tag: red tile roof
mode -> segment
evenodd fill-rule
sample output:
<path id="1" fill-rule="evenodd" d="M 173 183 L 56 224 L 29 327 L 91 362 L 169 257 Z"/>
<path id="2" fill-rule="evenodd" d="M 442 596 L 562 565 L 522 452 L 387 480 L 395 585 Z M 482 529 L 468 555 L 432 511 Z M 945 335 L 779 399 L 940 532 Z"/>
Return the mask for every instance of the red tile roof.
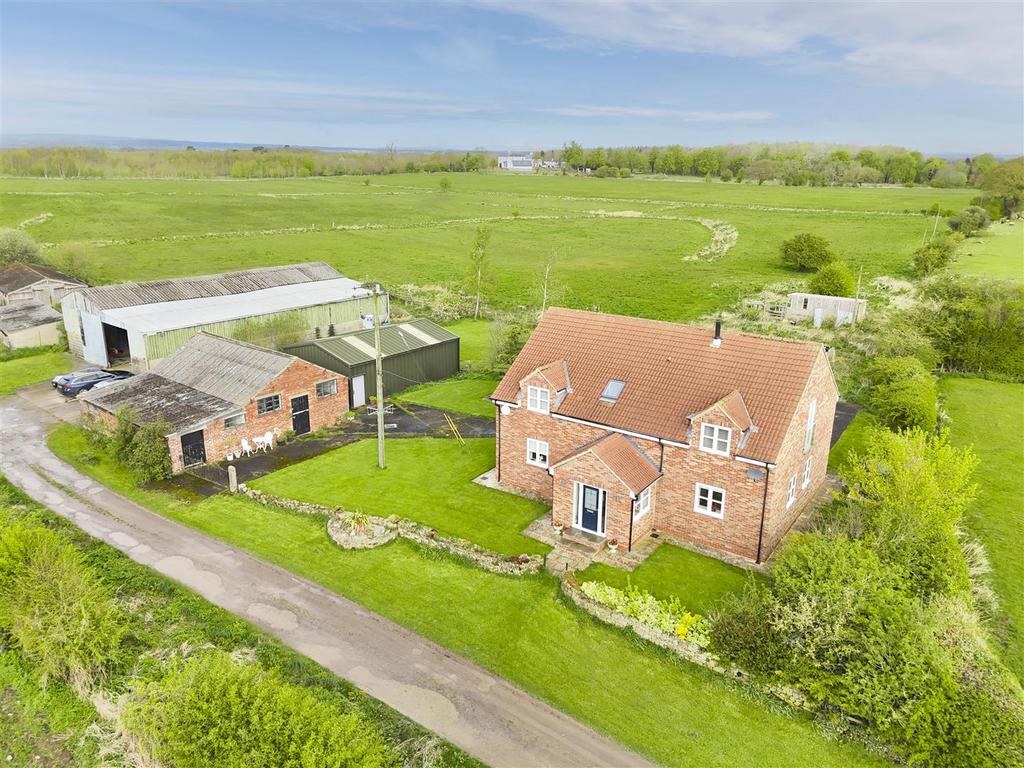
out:
<path id="1" fill-rule="evenodd" d="M 638 494 L 662 475 L 656 464 L 638 444 L 629 438 L 619 433 L 610 433 L 576 449 L 567 455 L 552 463 L 551 468 L 570 462 L 589 452 L 598 457 L 634 494 Z"/>
<path id="2" fill-rule="evenodd" d="M 496 400 L 514 403 L 520 399 L 520 382 L 531 373 L 554 362 L 565 360 L 572 389 L 551 412 L 640 434 L 689 444 L 690 416 L 720 402 L 732 418 L 743 420 L 734 393 L 738 392 L 755 428 L 744 445 L 743 456 L 769 462 L 775 459 L 814 366 L 823 349 L 820 344 L 768 338 L 746 333 L 723 332 L 721 347 L 711 347 L 712 330 L 651 320 L 555 308 L 547 311 L 491 397 Z M 599 399 L 610 378 L 626 382 L 619 400 L 612 405 Z"/>

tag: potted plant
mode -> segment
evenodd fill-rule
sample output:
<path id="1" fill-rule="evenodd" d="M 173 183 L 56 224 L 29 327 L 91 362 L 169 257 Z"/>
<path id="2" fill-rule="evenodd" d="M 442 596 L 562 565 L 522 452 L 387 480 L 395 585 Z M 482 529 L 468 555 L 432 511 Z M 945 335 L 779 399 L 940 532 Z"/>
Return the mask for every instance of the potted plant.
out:
<path id="1" fill-rule="evenodd" d="M 613 553 L 617 552 L 618 548 L 618 542 L 617 538 L 613 538 L 609 540 L 607 545 L 609 550 Z"/>
<path id="2" fill-rule="evenodd" d="M 561 536 L 564 529 L 564 525 L 560 522 L 554 521 L 552 524 L 554 530 L 557 536 Z"/>

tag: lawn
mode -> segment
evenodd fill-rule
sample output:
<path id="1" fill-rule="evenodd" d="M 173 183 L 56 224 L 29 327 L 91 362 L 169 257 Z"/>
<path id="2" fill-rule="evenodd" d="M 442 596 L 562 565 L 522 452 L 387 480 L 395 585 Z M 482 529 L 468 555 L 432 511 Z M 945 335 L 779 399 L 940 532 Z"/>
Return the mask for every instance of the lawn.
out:
<path id="1" fill-rule="evenodd" d="M 12 226 L 46 212 L 53 216 L 29 228 L 30 234 L 49 245 L 81 240 L 91 252 L 90 265 L 100 281 L 139 280 L 302 261 L 314 254 L 354 279 L 374 278 L 390 284 L 462 285 L 477 228 L 482 222 L 492 230 L 488 254 L 491 274 L 484 297 L 498 308 L 538 307 L 538 284 L 546 260 L 556 254 L 550 287 L 564 305 L 678 321 L 691 320 L 732 305 L 740 297 L 777 281 L 803 282 L 806 277 L 783 268 L 777 255 L 780 241 L 804 230 L 828 237 L 840 257 L 868 280 L 879 274 L 901 274 L 931 221 L 917 212 L 936 203 L 955 210 L 968 204 L 972 191 L 892 188 L 793 188 L 775 185 L 703 184 L 651 178 L 610 180 L 545 176 L 518 178 L 496 174 L 458 174 L 449 194 L 438 193 L 436 175 L 398 174 L 373 179 L 368 187 L 355 177 L 273 180 L 102 180 L 6 179 L 0 197 L 0 226 Z M 724 220 L 740 233 L 736 246 L 716 262 L 684 260 L 709 242 L 710 232 L 693 218 Z M 486 334 L 482 327 L 463 353 L 466 360 L 486 359 Z"/>
<path id="2" fill-rule="evenodd" d="M 840 474 L 851 453 L 864 453 L 871 430 L 879 426 L 877 419 L 867 411 L 861 410 L 856 414 L 829 453 L 828 468 L 830 472 Z"/>
<path id="3" fill-rule="evenodd" d="M 491 418 L 495 416 L 495 406 L 487 398 L 494 390 L 499 380 L 497 377 L 456 377 L 442 381 L 426 383 L 406 390 L 396 396 L 397 400 L 416 404 L 425 405 L 451 412 Z"/>
<path id="4" fill-rule="evenodd" d="M 1024 430 L 1024 384 L 995 382 L 981 379 L 945 377 L 940 382 L 942 405 L 951 417 L 951 437 L 957 445 L 972 445 L 980 461 L 975 477 L 978 487 L 978 498 L 966 517 L 966 526 L 986 547 L 993 569 L 993 581 L 1007 621 L 1004 646 L 1004 661 L 1024 681 L 1024 469 L 1024 444 L 1020 441 Z"/>
<path id="5" fill-rule="evenodd" d="M 1024 280 L 1024 223 L 1019 221 L 1014 223 L 995 223 L 977 235 L 967 239 L 960 247 L 954 267 L 956 271 L 967 274 L 1018 280 Z"/>
<path id="6" fill-rule="evenodd" d="M 461 366 L 465 369 L 474 369 L 489 368 L 491 364 L 492 336 L 493 321 L 485 319 L 479 319 L 465 318 L 446 325 L 446 329 L 460 337 L 460 358 Z"/>
<path id="7" fill-rule="evenodd" d="M 684 608 L 695 613 L 707 615 L 725 595 L 741 591 L 749 578 L 756 578 L 752 572 L 665 542 L 631 573 L 600 563 L 595 563 L 579 574 L 579 581 L 597 580 L 624 589 L 629 585 L 644 589 L 660 599 L 678 598 Z"/>
<path id="8" fill-rule="evenodd" d="M 375 440 L 363 440 L 287 467 L 250 483 L 254 487 L 273 494 L 303 501 L 339 506 L 381 516 L 397 515 L 434 527 L 440 532 L 465 538 L 487 548 L 511 555 L 523 553 L 546 553 L 550 547 L 519 533 L 533 520 L 545 513 L 547 506 L 521 497 L 475 484 L 471 480 L 495 466 L 495 440 L 488 438 L 469 439 L 464 446 L 454 439 L 429 438 L 393 439 L 387 443 L 387 467 L 383 472 L 377 468 L 377 449 Z"/>
<path id="9" fill-rule="evenodd" d="M 806 717 L 770 708 L 730 681 L 637 640 L 629 634 L 604 625 L 574 609 L 559 596 L 555 578 L 545 575 L 519 578 L 501 577 L 422 550 L 401 540 L 380 548 L 358 552 L 340 550 L 327 538 L 322 522 L 313 517 L 260 506 L 244 498 L 220 496 L 190 506 L 167 502 L 157 510 L 348 597 L 503 676 L 573 716 L 663 764 L 721 766 L 747 765 L 751 754 L 771 755 L 771 765 L 815 767 L 885 765 L 855 745 L 826 739 Z M 111 483 L 121 492 L 131 485 L 123 471 Z M 72 454 L 61 456 L 89 474 L 97 466 L 82 464 Z M 59 451 L 68 444 L 51 439 L 51 447 Z"/>
<path id="10" fill-rule="evenodd" d="M 50 347 L 39 347 L 31 354 L 20 354 L 26 350 L 18 350 L 15 354 L 0 358 L 0 397 L 12 394 L 17 388 L 49 380 L 54 376 L 71 369 L 73 362 L 69 355 L 64 352 L 55 351 Z"/>

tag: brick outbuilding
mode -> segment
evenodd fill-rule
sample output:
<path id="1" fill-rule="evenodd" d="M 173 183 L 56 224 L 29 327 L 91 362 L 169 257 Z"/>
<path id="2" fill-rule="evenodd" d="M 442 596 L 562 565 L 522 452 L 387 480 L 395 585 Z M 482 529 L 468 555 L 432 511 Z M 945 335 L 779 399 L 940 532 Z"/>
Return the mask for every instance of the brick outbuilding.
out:
<path id="1" fill-rule="evenodd" d="M 552 521 L 584 535 L 615 541 L 628 550 L 654 529 L 758 563 L 767 559 L 824 481 L 838 391 L 822 345 L 582 311 L 550 309 L 490 398 L 497 406 L 497 465 L 499 482 L 553 502 Z"/>
<path id="2" fill-rule="evenodd" d="M 174 473 L 179 473 L 190 466 L 222 460 L 242 450 L 243 440 L 250 445 L 269 434 L 274 441 L 289 430 L 301 435 L 333 424 L 348 411 L 348 382 L 344 376 L 284 353 L 201 332 L 157 365 L 155 370 L 79 395 L 82 411 L 114 424 L 120 409 L 131 408 L 139 425 L 164 420 L 172 429 L 166 434 Z"/>

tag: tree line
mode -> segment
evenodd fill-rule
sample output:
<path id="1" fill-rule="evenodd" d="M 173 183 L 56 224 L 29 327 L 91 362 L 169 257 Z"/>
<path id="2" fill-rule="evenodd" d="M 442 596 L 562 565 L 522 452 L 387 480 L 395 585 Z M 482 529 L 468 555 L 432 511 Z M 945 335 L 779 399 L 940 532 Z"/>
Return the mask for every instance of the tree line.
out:
<path id="1" fill-rule="evenodd" d="M 286 147 L 272 148 L 258 146 L 248 150 L 199 150 L 190 147 L 183 150 L 113 150 L 83 147 L 23 148 L 0 151 L 0 175 L 58 178 L 129 178 L 133 177 L 174 178 L 285 178 L 348 175 L 380 175 L 404 172 L 470 172 L 496 167 L 496 158 L 484 152 L 399 152 L 392 148 L 368 152 L 333 152 Z"/>
<path id="2" fill-rule="evenodd" d="M 641 147 L 585 148 L 573 140 L 561 149 L 535 153 L 535 159 L 558 159 L 567 169 L 578 170 L 589 169 L 599 175 L 620 175 L 636 173 L 653 173 L 711 178 L 740 182 L 747 180 L 763 183 L 769 181 L 798 186 L 806 185 L 817 186 L 874 184 L 925 184 L 936 187 L 977 186 L 983 176 L 999 163 L 995 156 L 987 154 L 951 161 L 898 147 L 859 147 L 798 143 L 761 144 L 757 143 L 690 148 L 678 145 Z"/>

